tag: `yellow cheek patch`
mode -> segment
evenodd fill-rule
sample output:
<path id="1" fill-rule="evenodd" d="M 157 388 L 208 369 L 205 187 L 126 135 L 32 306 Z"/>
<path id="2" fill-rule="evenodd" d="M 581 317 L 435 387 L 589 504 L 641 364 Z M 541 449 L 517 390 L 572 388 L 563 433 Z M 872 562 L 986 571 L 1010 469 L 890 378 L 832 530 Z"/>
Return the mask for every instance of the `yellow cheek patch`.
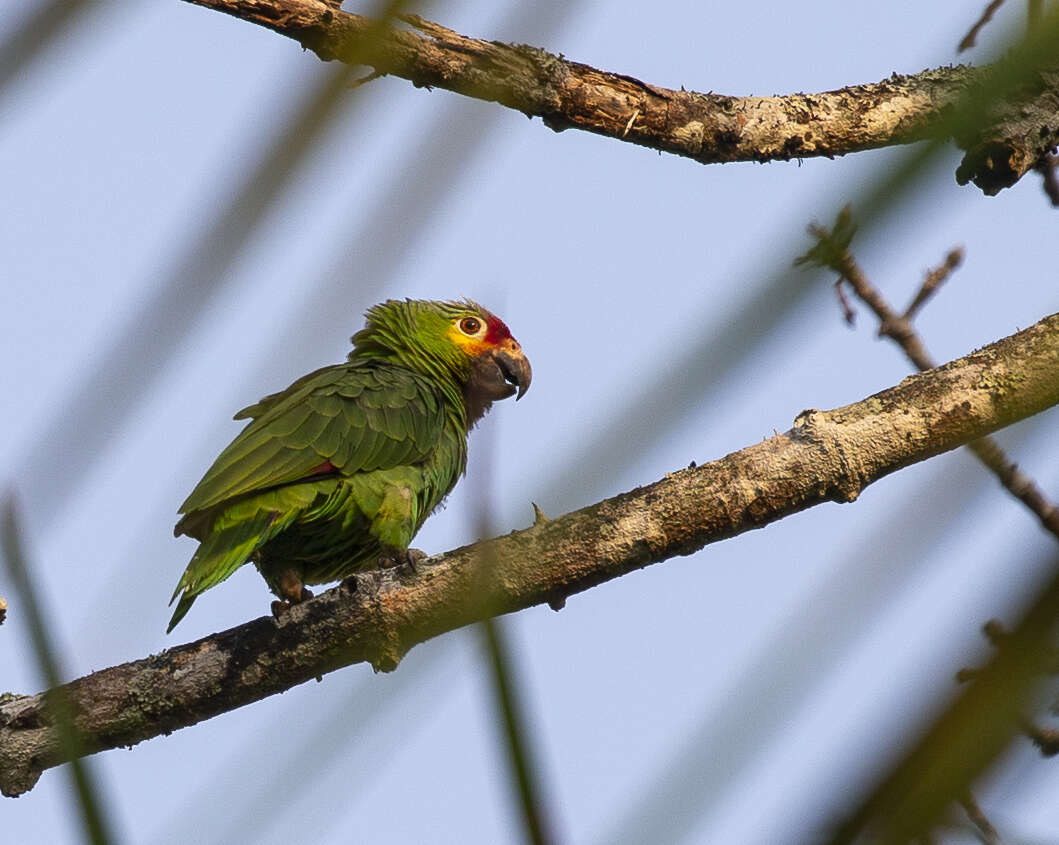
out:
<path id="1" fill-rule="evenodd" d="M 458 347 L 468 355 L 474 356 L 479 354 L 488 348 L 488 344 L 482 338 L 472 337 L 468 336 L 459 330 L 457 326 L 453 325 L 448 332 L 448 337 L 452 343 Z"/>

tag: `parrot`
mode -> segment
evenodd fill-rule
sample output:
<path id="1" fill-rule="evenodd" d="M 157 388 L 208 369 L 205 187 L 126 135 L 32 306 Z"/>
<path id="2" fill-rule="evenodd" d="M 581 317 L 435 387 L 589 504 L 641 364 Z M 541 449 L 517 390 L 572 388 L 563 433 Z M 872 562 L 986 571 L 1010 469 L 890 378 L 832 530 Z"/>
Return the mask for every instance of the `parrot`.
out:
<path id="1" fill-rule="evenodd" d="M 202 592 L 226 579 L 245 563 L 253 562 L 279 601 L 272 603 L 275 616 L 313 595 L 305 586 L 340 580 L 360 571 L 416 562 L 408 547 L 425 520 L 440 505 L 466 470 L 468 433 L 497 400 L 523 396 L 531 384 L 531 366 L 503 320 L 471 300 L 440 301 L 407 299 L 389 300 L 369 308 L 346 362 L 317 369 L 236 414 L 234 419 L 250 421 L 218 457 L 181 506 L 174 532 L 200 541 L 169 602 L 179 599 L 166 633 L 171 632 Z"/>

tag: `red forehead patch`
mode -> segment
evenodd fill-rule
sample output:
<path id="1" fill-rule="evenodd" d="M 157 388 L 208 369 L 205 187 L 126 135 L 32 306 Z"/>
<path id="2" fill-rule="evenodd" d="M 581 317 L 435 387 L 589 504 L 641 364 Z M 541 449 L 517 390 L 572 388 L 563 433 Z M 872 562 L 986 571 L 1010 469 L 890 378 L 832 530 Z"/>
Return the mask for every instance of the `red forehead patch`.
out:
<path id="1" fill-rule="evenodd" d="M 486 343 L 495 344 L 503 340 L 511 338 L 510 331 L 504 322 L 496 316 L 490 315 L 487 324 L 488 329 L 485 339 Z"/>

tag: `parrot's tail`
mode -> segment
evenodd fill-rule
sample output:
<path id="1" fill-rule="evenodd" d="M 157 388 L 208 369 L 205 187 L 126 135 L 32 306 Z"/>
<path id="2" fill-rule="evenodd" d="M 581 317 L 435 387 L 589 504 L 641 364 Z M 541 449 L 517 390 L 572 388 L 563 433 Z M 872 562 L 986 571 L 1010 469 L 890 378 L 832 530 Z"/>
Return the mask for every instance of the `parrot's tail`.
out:
<path id="1" fill-rule="evenodd" d="M 166 630 L 168 635 L 181 620 L 186 614 L 192 605 L 197 595 L 184 592 L 179 601 Z"/>
<path id="2" fill-rule="evenodd" d="M 273 510 L 263 509 L 255 512 L 246 519 L 218 528 L 216 522 L 213 530 L 200 544 L 183 574 L 171 599 L 170 604 L 181 596 L 167 628 L 168 634 L 186 614 L 200 593 L 226 579 L 251 558 L 258 549 L 288 525 L 297 515 L 297 510 L 282 517 Z M 222 523 L 226 514 L 216 521 Z"/>

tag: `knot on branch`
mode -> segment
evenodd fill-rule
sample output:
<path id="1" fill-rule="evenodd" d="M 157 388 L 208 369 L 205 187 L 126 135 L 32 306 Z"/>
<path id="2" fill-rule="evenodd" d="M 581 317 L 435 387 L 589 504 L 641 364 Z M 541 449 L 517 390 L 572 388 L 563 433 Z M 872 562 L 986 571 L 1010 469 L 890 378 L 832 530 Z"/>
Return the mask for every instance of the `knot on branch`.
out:
<path id="1" fill-rule="evenodd" d="M 965 185 L 972 182 L 987 195 L 994 196 L 1002 190 L 1015 184 L 1022 175 L 1037 163 L 1039 156 L 1022 144 L 1012 139 L 997 140 L 987 139 L 970 147 L 965 154 L 955 173 L 956 180 L 959 185 Z"/>
<path id="2" fill-rule="evenodd" d="M 986 194 L 992 196 L 1013 185 L 1030 170 L 1038 167 L 1059 146 L 1059 71 L 1040 71 L 1032 81 L 988 109 L 981 122 L 970 129 L 957 133 L 955 141 L 966 152 L 955 173 L 957 184 L 963 185 L 972 182 Z"/>
<path id="3" fill-rule="evenodd" d="M 352 575 L 345 579 L 338 590 L 327 591 L 320 598 L 337 596 L 336 600 L 344 600 L 343 594 L 354 593 L 364 612 L 363 621 L 358 624 L 358 629 L 371 634 L 361 639 L 366 649 L 364 658 L 373 668 L 375 672 L 391 672 L 396 669 L 409 647 L 403 643 L 394 616 L 401 616 L 396 610 L 397 601 L 394 593 L 400 586 L 393 583 L 392 572 L 385 570 L 372 570 Z"/>
<path id="4" fill-rule="evenodd" d="M 839 503 L 849 503 L 855 501 L 863 489 L 871 482 L 872 474 L 855 446 L 851 448 L 849 441 L 850 435 L 843 420 L 835 417 L 834 412 L 826 412 L 815 409 L 808 409 L 801 412 L 795 420 L 790 433 L 792 440 L 805 444 L 817 452 L 819 457 L 828 468 L 827 474 L 829 481 L 826 490 L 820 491 L 826 498 Z"/>

